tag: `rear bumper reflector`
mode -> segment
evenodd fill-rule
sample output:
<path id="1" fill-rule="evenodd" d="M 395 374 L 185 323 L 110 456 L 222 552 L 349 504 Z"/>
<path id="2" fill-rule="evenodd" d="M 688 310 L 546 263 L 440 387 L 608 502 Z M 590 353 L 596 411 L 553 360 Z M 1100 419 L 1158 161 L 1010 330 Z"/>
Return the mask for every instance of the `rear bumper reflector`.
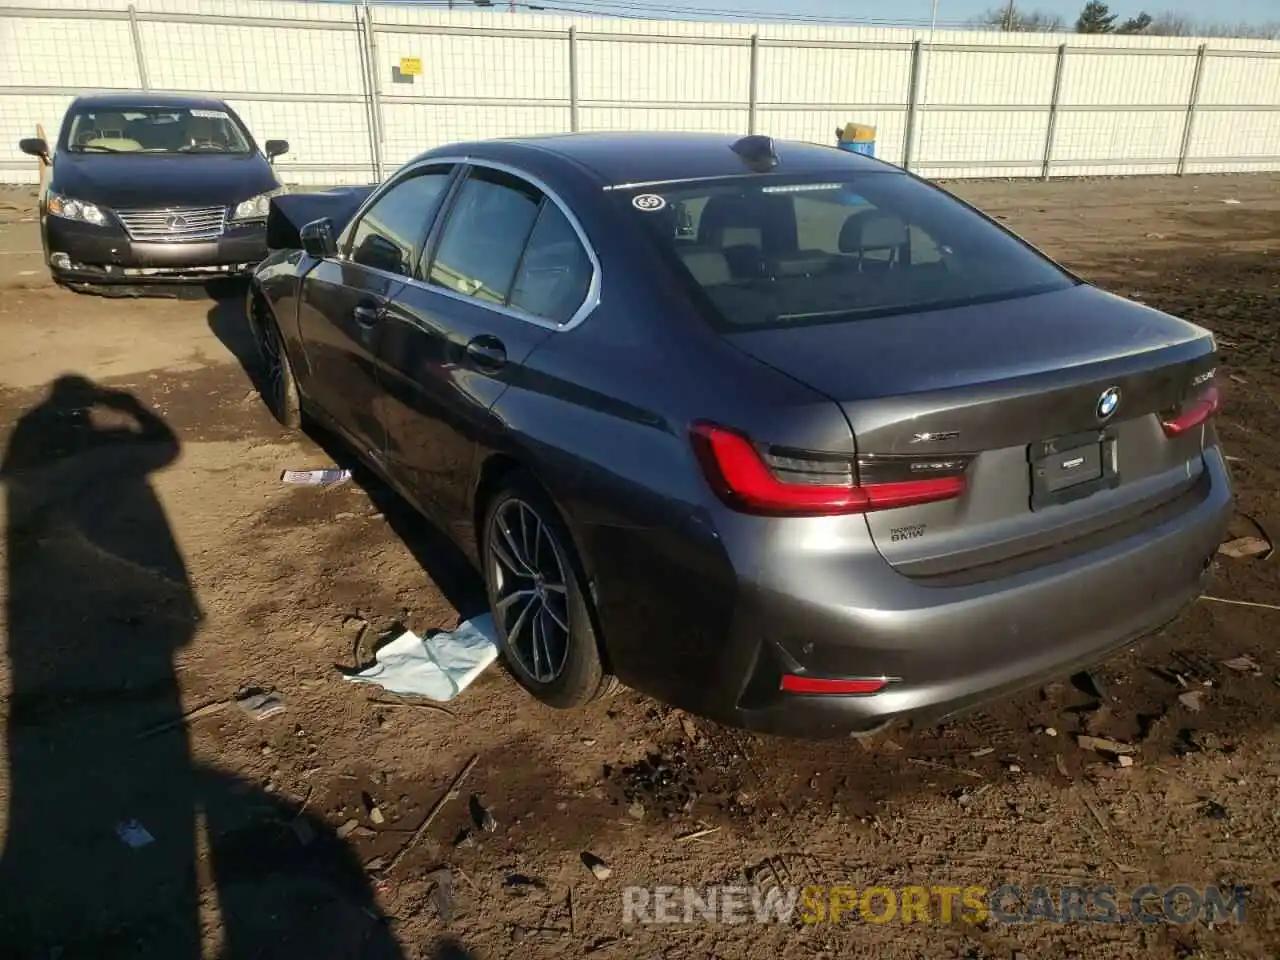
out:
<path id="1" fill-rule="evenodd" d="M 788 674 L 783 674 L 780 687 L 783 692 L 802 694 L 835 695 L 867 695 L 879 692 L 889 684 L 888 678 L 825 678 Z"/>

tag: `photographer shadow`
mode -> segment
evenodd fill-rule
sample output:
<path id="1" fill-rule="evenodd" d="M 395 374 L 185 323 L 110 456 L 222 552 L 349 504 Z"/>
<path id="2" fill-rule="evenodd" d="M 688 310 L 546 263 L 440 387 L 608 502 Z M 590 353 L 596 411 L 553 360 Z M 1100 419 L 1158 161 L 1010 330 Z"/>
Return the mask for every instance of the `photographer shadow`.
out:
<path id="1" fill-rule="evenodd" d="M 357 858 L 327 825 L 237 777 L 193 761 L 175 659 L 193 640 L 204 616 L 151 476 L 178 460 L 180 441 L 164 421 L 128 393 L 101 387 L 79 376 L 63 376 L 54 382 L 46 398 L 19 418 L 8 441 L 0 471 L 5 490 L 9 696 L 4 734 L 9 777 L 5 829 L 0 858 L 0 943 L 5 957 L 124 957 L 200 958 L 215 939 L 222 957 L 401 957 Z"/>

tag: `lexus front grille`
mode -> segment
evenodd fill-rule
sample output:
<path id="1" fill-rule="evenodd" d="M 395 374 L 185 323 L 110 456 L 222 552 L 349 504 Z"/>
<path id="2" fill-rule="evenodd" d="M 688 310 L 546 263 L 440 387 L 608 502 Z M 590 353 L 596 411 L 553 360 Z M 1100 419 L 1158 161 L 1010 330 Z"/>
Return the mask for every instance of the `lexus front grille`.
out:
<path id="1" fill-rule="evenodd" d="M 226 221 L 226 207 L 201 207 L 196 208 L 139 209 L 119 210 L 114 211 L 131 239 L 140 241 L 163 242 L 186 242 L 214 240 L 224 233 Z"/>

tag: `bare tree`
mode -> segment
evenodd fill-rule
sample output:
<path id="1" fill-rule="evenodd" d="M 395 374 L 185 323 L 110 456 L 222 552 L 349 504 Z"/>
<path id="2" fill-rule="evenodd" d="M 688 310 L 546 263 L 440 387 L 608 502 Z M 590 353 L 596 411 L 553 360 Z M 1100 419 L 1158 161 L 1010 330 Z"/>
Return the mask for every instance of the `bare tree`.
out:
<path id="1" fill-rule="evenodd" d="M 1153 17 L 1145 12 L 1141 12 L 1135 16 L 1128 18 L 1114 31 L 1119 34 L 1141 34 L 1146 33 L 1153 22 Z"/>
<path id="2" fill-rule="evenodd" d="M 1280 40 L 1280 22 L 1252 23 L 1208 22 L 1195 21 L 1176 13 L 1166 12 L 1153 16 L 1146 28 L 1139 31 L 1130 31 L 1125 29 L 1128 24 L 1140 19 L 1144 13 L 1124 24 L 1117 32 L 1140 32 L 1146 35 L 1163 36 L 1220 38 L 1236 38 Z"/>
<path id="3" fill-rule="evenodd" d="M 1011 4 L 990 9 L 970 22 L 976 28 L 1013 32 L 1035 33 L 1042 32 L 1061 32 L 1065 25 L 1060 16 L 1037 10 L 1025 11 Z"/>

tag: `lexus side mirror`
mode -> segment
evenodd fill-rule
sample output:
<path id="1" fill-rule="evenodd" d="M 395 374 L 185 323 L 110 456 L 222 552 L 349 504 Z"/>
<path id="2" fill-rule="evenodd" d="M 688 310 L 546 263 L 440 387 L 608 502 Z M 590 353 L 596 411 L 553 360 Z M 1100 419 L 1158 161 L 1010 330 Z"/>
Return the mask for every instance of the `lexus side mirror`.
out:
<path id="1" fill-rule="evenodd" d="M 272 160 L 279 156 L 289 152 L 290 146 L 288 140 L 267 140 L 264 146 L 264 151 L 267 157 Z"/>
<path id="2" fill-rule="evenodd" d="M 49 150 L 47 142 L 42 138 L 24 138 L 19 141 L 19 149 L 24 153 L 41 159 L 47 162 L 49 161 Z"/>
<path id="3" fill-rule="evenodd" d="M 337 246 L 332 221 L 328 218 L 323 218 L 308 223 L 301 228 L 300 235 L 303 249 L 310 256 L 316 259 L 321 259 L 336 256 L 337 252 Z"/>

